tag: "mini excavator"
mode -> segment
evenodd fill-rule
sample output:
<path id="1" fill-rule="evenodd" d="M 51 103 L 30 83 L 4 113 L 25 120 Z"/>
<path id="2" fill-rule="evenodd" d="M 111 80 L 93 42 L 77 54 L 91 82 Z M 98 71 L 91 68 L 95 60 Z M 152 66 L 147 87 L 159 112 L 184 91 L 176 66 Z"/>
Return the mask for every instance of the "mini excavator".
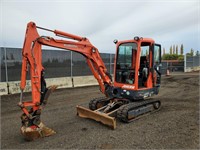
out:
<path id="1" fill-rule="evenodd" d="M 98 83 L 100 87 L 100 91 L 106 96 L 104 97 L 97 98 L 90 100 L 88 108 L 77 106 L 77 115 L 81 117 L 95 120 L 104 124 L 114 129 L 116 128 L 116 118 L 121 121 L 126 122 L 130 122 L 147 114 L 158 111 L 161 105 L 161 101 L 150 98 L 150 97 L 159 93 L 161 79 L 161 75 L 160 71 L 161 67 L 161 45 L 155 43 L 153 39 L 149 38 L 143 38 L 137 36 L 130 40 L 119 41 L 113 40 L 116 45 L 116 51 L 114 69 L 114 81 L 112 81 L 112 77 L 108 72 L 97 48 L 91 44 L 89 40 L 85 37 L 82 37 L 57 30 L 52 30 L 37 26 L 34 22 L 29 22 L 27 26 L 24 43 L 22 51 L 22 65 L 20 90 L 21 89 L 20 101 L 17 105 L 22 109 L 23 113 L 21 117 L 22 124 L 21 131 L 26 140 L 31 140 L 52 135 L 56 133 L 55 131 L 45 126 L 41 121 L 40 116 L 42 111 L 47 104 L 49 95 L 56 89 L 56 86 L 47 87 L 44 76 L 44 68 L 42 65 L 42 45 L 53 47 L 76 52 L 82 54 L 86 59 L 87 63 Z M 30 72 L 32 95 L 32 100 L 28 101 L 23 101 L 23 92 L 26 86 L 26 77 L 28 72 Z M 39 36 L 37 29 L 53 32 L 57 36 L 63 38 L 57 39 L 47 36 Z"/>

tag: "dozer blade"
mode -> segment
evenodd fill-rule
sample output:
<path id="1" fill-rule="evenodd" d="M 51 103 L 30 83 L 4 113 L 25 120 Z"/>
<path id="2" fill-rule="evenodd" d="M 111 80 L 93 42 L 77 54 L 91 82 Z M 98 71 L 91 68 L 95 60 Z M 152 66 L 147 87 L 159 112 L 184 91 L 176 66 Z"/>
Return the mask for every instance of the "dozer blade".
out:
<path id="1" fill-rule="evenodd" d="M 94 120 L 98 122 L 100 122 L 112 128 L 113 129 L 117 128 L 116 127 L 116 120 L 115 118 L 110 116 L 105 113 L 97 111 L 93 111 L 89 109 L 79 106 L 75 107 L 77 108 L 77 115 L 83 118 L 88 118 Z"/>
<path id="2" fill-rule="evenodd" d="M 41 137 L 45 137 L 50 136 L 56 133 L 55 131 L 47 127 L 42 123 L 40 123 L 38 127 L 34 127 L 36 128 L 22 126 L 21 128 L 21 132 L 23 136 L 24 136 L 26 140 L 31 141 Z"/>

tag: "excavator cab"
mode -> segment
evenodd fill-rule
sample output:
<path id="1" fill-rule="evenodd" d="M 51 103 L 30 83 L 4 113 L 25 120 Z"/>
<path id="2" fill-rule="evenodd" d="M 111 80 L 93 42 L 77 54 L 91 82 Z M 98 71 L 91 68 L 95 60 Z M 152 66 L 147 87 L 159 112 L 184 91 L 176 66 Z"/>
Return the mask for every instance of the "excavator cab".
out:
<path id="1" fill-rule="evenodd" d="M 115 87 L 114 94 L 118 96 L 119 97 L 124 97 L 124 95 L 130 99 L 135 100 L 144 98 L 144 95 L 150 95 L 148 96 L 152 95 L 147 93 L 150 92 L 153 94 L 156 94 L 156 92 L 160 86 L 160 80 L 161 76 L 160 72 L 161 60 L 161 47 L 159 44 L 155 44 L 153 40 L 151 39 L 135 37 L 134 40 L 124 41 L 117 42 L 116 58 L 115 62 L 114 87 Z M 128 96 L 127 94 L 122 92 L 124 90 L 130 91 Z M 146 93 L 141 94 L 141 91 L 146 91 Z M 140 96 L 137 94 L 140 93 Z"/>

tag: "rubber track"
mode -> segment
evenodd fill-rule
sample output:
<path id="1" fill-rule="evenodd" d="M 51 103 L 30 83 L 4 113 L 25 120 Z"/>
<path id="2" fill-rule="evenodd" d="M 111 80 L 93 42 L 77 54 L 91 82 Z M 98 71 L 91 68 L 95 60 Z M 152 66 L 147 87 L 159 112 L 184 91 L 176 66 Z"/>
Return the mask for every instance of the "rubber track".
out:
<path id="1" fill-rule="evenodd" d="M 152 113 L 158 111 L 160 109 L 161 103 L 159 100 L 144 100 L 146 101 L 138 102 L 132 102 L 128 104 L 122 106 L 118 109 L 117 114 L 117 118 L 122 121 L 128 123 L 140 118 L 146 114 Z M 128 111 L 130 111 L 136 109 L 137 109 L 146 105 L 153 104 L 155 103 L 159 103 L 160 104 L 158 109 L 154 109 L 153 111 L 145 113 L 134 118 L 130 120 L 128 120 Z"/>

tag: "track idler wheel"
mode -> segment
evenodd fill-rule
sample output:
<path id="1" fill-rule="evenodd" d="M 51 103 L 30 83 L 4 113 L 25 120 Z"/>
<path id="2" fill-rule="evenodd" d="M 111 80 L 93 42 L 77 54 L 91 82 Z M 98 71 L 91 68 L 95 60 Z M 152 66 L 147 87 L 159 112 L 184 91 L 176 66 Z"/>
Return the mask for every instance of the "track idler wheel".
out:
<path id="1" fill-rule="evenodd" d="M 108 104 L 110 101 L 108 98 L 104 97 L 99 97 L 101 98 L 96 98 L 92 99 L 89 103 L 89 109 L 91 110 L 95 110 L 104 106 Z"/>

